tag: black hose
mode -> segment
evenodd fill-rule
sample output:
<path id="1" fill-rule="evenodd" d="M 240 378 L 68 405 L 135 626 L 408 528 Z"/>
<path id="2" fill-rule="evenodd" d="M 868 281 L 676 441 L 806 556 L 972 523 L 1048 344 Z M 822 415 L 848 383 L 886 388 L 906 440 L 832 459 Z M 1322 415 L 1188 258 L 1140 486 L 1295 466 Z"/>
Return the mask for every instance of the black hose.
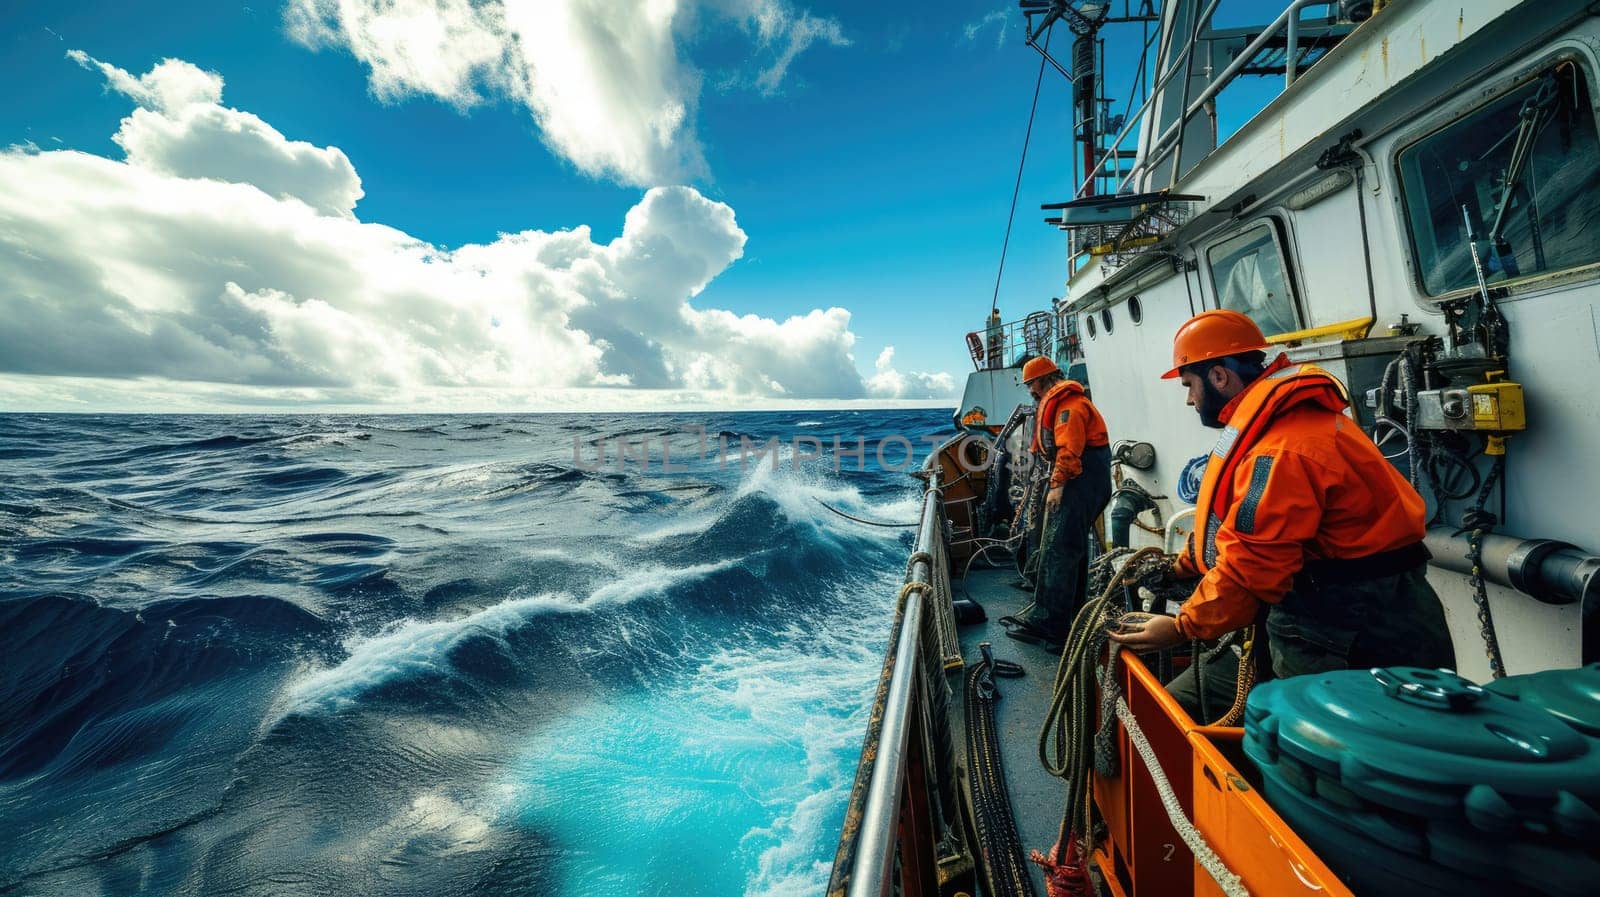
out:
<path id="1" fill-rule="evenodd" d="M 968 673 L 966 685 L 966 734 L 968 767 L 975 828 L 989 886 L 984 892 L 999 897 L 1034 897 L 1036 892 L 1025 859 L 1005 778 L 994 707 L 1001 696 L 993 677 L 1014 677 L 1023 674 L 1020 665 L 994 659 L 991 645 L 986 642 L 979 645 L 983 660 Z"/>
<path id="2" fill-rule="evenodd" d="M 818 503 L 828 510 L 841 517 L 861 524 L 889 528 L 914 528 L 920 525 L 918 522 L 900 523 L 873 521 L 853 516 L 834 507 L 818 498 Z"/>

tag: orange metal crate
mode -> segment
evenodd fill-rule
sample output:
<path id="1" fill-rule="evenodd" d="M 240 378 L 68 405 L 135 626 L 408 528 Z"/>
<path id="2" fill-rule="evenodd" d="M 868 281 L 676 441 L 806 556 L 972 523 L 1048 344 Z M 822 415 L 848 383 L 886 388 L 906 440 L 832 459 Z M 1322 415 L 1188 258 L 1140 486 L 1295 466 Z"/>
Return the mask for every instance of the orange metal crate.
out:
<path id="1" fill-rule="evenodd" d="M 1187 897 L 1192 893 L 1194 865 L 1192 855 L 1169 821 L 1158 792 L 1146 772 L 1144 763 L 1119 726 L 1117 740 L 1120 775 L 1113 779 L 1094 778 L 1094 800 L 1108 823 L 1109 837 L 1096 854 L 1096 861 L 1109 884 L 1112 880 L 1120 897 Z M 1191 811 L 1189 804 L 1193 771 L 1187 734 L 1194 724 L 1133 653 L 1125 651 L 1118 677 L 1124 696 L 1143 729 L 1187 813 Z"/>
<path id="2" fill-rule="evenodd" d="M 1188 817 L 1229 868 L 1242 877 L 1251 894 L 1291 897 L 1295 894 L 1350 897 L 1350 892 L 1266 802 L 1231 761 L 1244 734 L 1242 728 L 1202 727 L 1195 724 L 1136 655 L 1124 651 L 1118 679 L 1126 699 L 1157 756 Z M 1222 894 L 1173 829 L 1142 760 L 1118 727 L 1119 777 L 1093 780 L 1094 799 L 1107 823 L 1108 837 L 1093 857 L 1116 897 L 1209 897 Z"/>
<path id="3" fill-rule="evenodd" d="M 1222 748 L 1236 748 L 1244 737 L 1242 728 L 1203 727 L 1190 732 L 1189 739 L 1193 754 L 1193 818 L 1197 828 L 1230 870 L 1241 876 L 1250 893 L 1287 897 L 1316 894 L 1325 897 L 1350 897 L 1351 893 L 1300 838 L 1267 804 L 1258 791 L 1244 778 Z M 1197 863 L 1194 878 L 1194 895 L 1220 895 L 1224 893 Z"/>

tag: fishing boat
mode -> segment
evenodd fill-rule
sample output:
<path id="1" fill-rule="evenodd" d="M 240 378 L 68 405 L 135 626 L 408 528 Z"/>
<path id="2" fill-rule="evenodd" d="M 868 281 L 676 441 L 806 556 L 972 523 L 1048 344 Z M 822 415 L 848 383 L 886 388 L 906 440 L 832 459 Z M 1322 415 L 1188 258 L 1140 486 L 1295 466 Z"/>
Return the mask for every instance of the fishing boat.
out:
<path id="1" fill-rule="evenodd" d="M 1591 510 L 1600 493 L 1600 407 L 1592 388 L 1600 379 L 1600 9 L 1585 0 L 1287 2 L 1275 18 L 1250 27 L 1213 28 L 1222 0 L 1021 0 L 1028 46 L 1073 83 L 1074 195 L 1035 198 L 1067 244 L 1065 292 L 1050 306 L 1006 323 L 997 312 L 965 339 L 974 363 L 950 438 L 921 471 L 923 503 L 833 869 L 829 895 L 1060 894 L 1593 894 L 1600 753 L 1600 539 Z M 1087 599 L 1117 610 L 1172 611 L 1171 601 L 1138 591 L 1137 559 L 1173 550 L 1192 530 L 1196 485 L 1212 441 L 1162 372 L 1170 365 L 1174 331 L 1193 314 L 1217 307 L 1247 313 L 1293 362 L 1315 362 L 1347 386 L 1351 415 L 1427 500 L 1428 579 L 1444 605 L 1460 669 L 1349 671 L 1294 693 L 1271 682 L 1250 692 L 1241 720 L 1193 720 L 1161 685 L 1183 653 L 1139 657 L 1090 637 L 1058 658 L 1003 636 L 997 618 L 1029 602 L 1014 557 L 1026 543 L 1027 475 L 1006 463 L 1028 453 L 1031 403 L 1019 377 L 1024 359 L 1045 354 L 1089 388 L 1112 436 L 1115 496 L 1092 540 L 1097 560 Z M 1144 38 L 1127 107 L 1114 116 L 1102 57 L 1112 28 Z M 1229 112 L 1241 95 L 1257 108 Z"/>

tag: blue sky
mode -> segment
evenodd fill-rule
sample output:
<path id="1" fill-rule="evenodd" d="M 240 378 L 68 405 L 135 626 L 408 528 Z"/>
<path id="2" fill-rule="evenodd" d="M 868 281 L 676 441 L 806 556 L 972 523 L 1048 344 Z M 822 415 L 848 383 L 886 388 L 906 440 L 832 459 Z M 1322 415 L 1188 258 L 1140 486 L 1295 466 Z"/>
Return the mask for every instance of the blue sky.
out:
<path id="1" fill-rule="evenodd" d="M 674 404 L 875 403 L 949 399 L 970 369 L 961 338 L 986 315 L 1039 57 L 1023 43 L 1016 3 L 936 2 L 912 6 L 819 0 L 657 0 L 633 12 L 591 0 L 487 3 L 501 18 L 448 32 L 391 21 L 400 11 L 468 9 L 463 0 L 174 3 L 24 3 L 5 18 L 0 74 L 20 88 L 0 110 L 0 141 L 16 196 L 0 210 L 0 263 L 26 271 L 0 287 L 0 306 L 20 322 L 0 360 L 0 403 L 18 407 L 587 407 Z M 1039 203 L 1069 197 L 1067 81 L 1047 70 L 999 304 L 1008 319 L 1044 306 L 1064 288 L 1064 238 L 1041 222 Z M 463 306 L 459 278 L 430 287 L 381 283 L 385 252 L 479 276 L 501 283 L 501 292 Z M 335 199 L 317 207 L 335 223 L 293 216 L 253 234 L 238 219 L 273 220 L 289 200 L 358 176 L 360 197 L 351 210 Z M 1113 95 L 1124 97 L 1140 35 L 1128 26 L 1108 32 Z M 167 82 L 199 86 L 175 100 L 139 79 L 170 58 Z M 326 223 L 328 250 L 318 273 L 296 267 Z M 140 227 L 150 242 L 171 231 L 159 258 L 126 232 Z M 658 138 L 671 100 L 685 103 L 668 140 Z M 257 178 L 248 167 L 257 156 L 291 168 Z M 577 246 L 557 236 L 581 225 L 590 229 Z M 609 63 L 569 59 L 576 45 Z M 1271 4 L 1228 4 L 1234 16 Z M 410 44 L 383 43 L 408 26 Z M 538 233 L 511 246 L 500 234 Z M 683 303 L 703 313 L 684 324 Z"/>

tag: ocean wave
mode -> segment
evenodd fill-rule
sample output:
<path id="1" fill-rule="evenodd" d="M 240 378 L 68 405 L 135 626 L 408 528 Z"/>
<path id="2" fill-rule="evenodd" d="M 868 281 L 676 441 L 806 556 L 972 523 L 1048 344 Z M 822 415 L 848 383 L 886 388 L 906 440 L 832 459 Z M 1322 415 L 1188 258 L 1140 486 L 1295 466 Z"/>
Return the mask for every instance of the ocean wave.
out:
<path id="1" fill-rule="evenodd" d="M 247 436 L 235 434 L 224 434 L 215 436 L 177 442 L 155 443 L 133 447 L 113 454 L 86 458 L 69 463 L 75 466 L 99 466 L 146 460 L 155 456 L 201 452 L 224 452 L 245 447 L 288 440 L 294 437 L 289 434 L 272 434 L 256 436 Z"/>
<path id="2" fill-rule="evenodd" d="M 732 568 L 732 561 L 677 568 L 650 566 L 619 573 L 581 598 L 570 593 L 546 592 L 531 596 L 509 598 L 459 618 L 428 621 L 405 619 L 371 636 L 358 636 L 345 641 L 346 659 L 334 667 L 315 672 L 290 685 L 285 701 L 293 712 L 338 711 L 352 706 L 369 692 L 403 680 L 454 680 L 464 673 L 463 658 L 477 662 L 508 650 L 507 639 L 542 616 L 557 614 L 580 615 L 666 593 L 714 573 Z M 452 689 L 465 683 L 450 681 L 446 683 Z"/>
<path id="3" fill-rule="evenodd" d="M 769 819 L 750 828 L 740 838 L 740 847 L 756 855 L 742 891 L 749 897 L 769 897 L 825 891 L 834 847 L 832 836 L 840 826 L 853 781 L 853 760 L 859 751 L 876 672 L 881 661 L 879 638 L 864 636 L 860 627 L 848 627 L 836 624 L 807 633 L 792 629 L 768 647 L 728 649 L 704 665 L 691 680 L 690 701 L 713 708 L 742 732 L 791 743 L 794 759 L 788 766 L 754 765 L 742 774 L 752 779 L 767 778 L 763 796 Z M 891 594 L 891 579 L 880 582 L 879 595 Z"/>
<path id="4" fill-rule="evenodd" d="M 539 462 L 520 466 L 514 471 L 514 481 L 488 490 L 483 494 L 485 498 L 499 498 L 514 493 L 555 485 L 576 485 L 590 479 L 620 480 L 625 478 L 622 474 L 583 470 L 576 467 L 544 462 Z"/>
<path id="5" fill-rule="evenodd" d="M 757 623 L 698 649 L 711 657 L 697 662 L 684 675 L 585 703 L 529 735 L 509 776 L 492 789 L 510 823 L 548 833 L 563 850 L 555 856 L 554 876 L 561 894 L 586 895 L 648 891 L 769 895 L 819 892 L 825 884 L 834 845 L 830 835 L 842 818 L 877 665 L 877 639 L 836 615 L 820 626 L 767 626 Z M 625 837 L 631 848 L 622 854 L 595 855 L 582 845 L 611 842 Z M 885 579 L 877 605 L 886 606 L 893 594 Z M 688 852 L 699 858 L 691 867 L 670 860 Z"/>
<path id="6" fill-rule="evenodd" d="M 383 475 L 374 473 L 356 477 L 339 468 L 305 465 L 267 472 L 255 478 L 253 484 L 257 487 L 275 490 L 290 490 L 297 491 L 324 486 L 335 483 L 352 484 L 364 481 L 368 482 Z"/>
<path id="7" fill-rule="evenodd" d="M 11 459 L 0 492 L 0 788 L 16 838 L 0 839 L 0 890 L 52 893 L 311 893 L 381 890 L 393 894 L 685 892 L 765 895 L 815 890 L 826 875 L 894 589 L 905 556 L 906 531 L 860 526 L 823 508 L 822 502 L 871 520 L 915 520 L 917 484 L 903 474 L 823 460 L 796 465 L 792 442 L 762 465 L 737 465 L 740 435 L 844 431 L 919 436 L 945 414 L 810 412 L 804 415 L 228 416 L 0 417 L 0 443 L 45 453 Z M 690 470 L 580 468 L 572 459 L 573 435 L 686 433 L 731 435 L 732 464 L 672 454 Z M 594 843 L 628 843 L 624 852 L 591 850 Z"/>
<path id="8" fill-rule="evenodd" d="M 459 619 L 434 621 L 402 620 L 373 635 L 352 637 L 344 642 L 346 658 L 334 666 L 311 673 L 290 684 L 285 697 L 289 712 L 337 711 L 351 706 L 365 693 L 391 680 L 427 675 L 448 675 L 448 655 L 460 644 L 479 635 L 502 637 L 513 627 L 524 625 L 531 614 L 574 607 L 572 597 L 558 594 L 545 594 L 503 601 Z"/>
<path id="9" fill-rule="evenodd" d="M 289 602 L 264 595 L 161 601 L 136 611 L 106 607 L 84 596 L 55 594 L 0 603 L 0 655 L 9 659 L 0 671 L 0 780 L 33 773 L 62 762 L 100 764 L 124 760 L 130 745 L 158 751 L 163 740 L 156 735 L 176 717 L 152 710 L 159 702 L 245 670 L 260 669 L 269 658 L 287 656 L 326 626 L 320 618 Z M 116 733 L 135 723 L 146 738 L 122 737 Z M 82 738 L 86 740 L 73 750 L 67 747 Z"/>

